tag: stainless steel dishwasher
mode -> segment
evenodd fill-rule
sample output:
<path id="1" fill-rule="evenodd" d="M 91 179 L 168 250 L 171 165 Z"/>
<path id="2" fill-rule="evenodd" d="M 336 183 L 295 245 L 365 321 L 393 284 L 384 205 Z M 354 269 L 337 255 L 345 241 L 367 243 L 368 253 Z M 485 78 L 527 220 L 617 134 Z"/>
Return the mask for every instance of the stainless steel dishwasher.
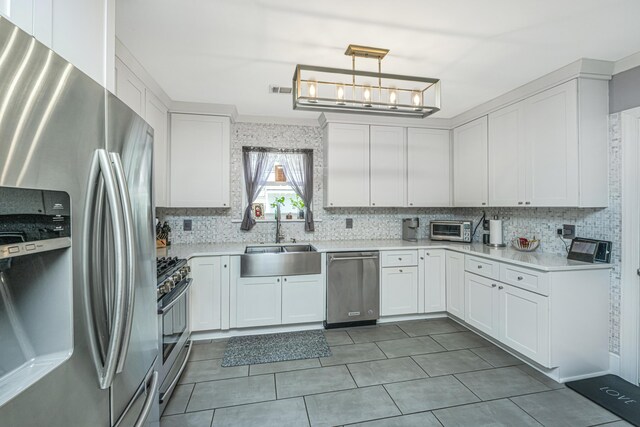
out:
<path id="1" fill-rule="evenodd" d="M 325 323 L 325 328 L 333 328 L 354 325 L 375 324 L 379 316 L 379 254 L 376 250 L 371 252 L 344 252 L 327 254 L 327 319 Z"/>

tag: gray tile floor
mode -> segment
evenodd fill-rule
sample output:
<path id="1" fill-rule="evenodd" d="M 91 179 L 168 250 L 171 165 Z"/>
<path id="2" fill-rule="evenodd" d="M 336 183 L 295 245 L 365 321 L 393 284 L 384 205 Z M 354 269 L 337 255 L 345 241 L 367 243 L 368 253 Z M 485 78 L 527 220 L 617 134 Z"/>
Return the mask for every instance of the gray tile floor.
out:
<path id="1" fill-rule="evenodd" d="M 170 401 L 161 420 L 161 427 L 260 426 L 398 426 L 588 426 L 605 425 L 618 427 L 630 425 L 560 384 L 554 382 L 472 332 L 446 318 L 330 331 L 324 332 L 334 355 L 324 358 L 225 368 L 220 367 L 226 341 L 201 342 L 195 345 L 185 372 Z"/>

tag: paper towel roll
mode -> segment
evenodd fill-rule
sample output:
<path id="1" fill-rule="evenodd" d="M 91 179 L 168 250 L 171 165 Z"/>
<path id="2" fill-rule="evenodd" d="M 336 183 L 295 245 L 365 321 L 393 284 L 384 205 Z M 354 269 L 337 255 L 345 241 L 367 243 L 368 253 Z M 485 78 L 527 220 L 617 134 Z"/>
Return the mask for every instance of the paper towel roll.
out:
<path id="1" fill-rule="evenodd" d="M 502 220 L 489 220 L 490 245 L 503 245 L 503 233 Z"/>

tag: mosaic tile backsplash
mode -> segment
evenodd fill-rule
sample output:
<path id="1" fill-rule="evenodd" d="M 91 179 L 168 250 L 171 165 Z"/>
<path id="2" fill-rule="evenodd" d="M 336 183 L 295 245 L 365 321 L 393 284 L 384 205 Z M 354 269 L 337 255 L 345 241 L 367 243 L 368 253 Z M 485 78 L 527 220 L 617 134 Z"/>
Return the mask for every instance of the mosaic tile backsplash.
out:
<path id="1" fill-rule="evenodd" d="M 259 146 L 279 148 L 309 148 L 314 150 L 314 201 L 315 232 L 306 233 L 302 222 L 283 223 L 282 230 L 287 241 L 293 238 L 299 242 L 323 240 L 382 239 L 397 239 L 401 237 L 401 219 L 407 217 L 420 217 L 420 238 L 428 238 L 427 224 L 434 219 L 472 219 L 476 224 L 482 214 L 482 209 L 466 208 L 438 208 L 420 209 L 398 208 L 349 208 L 323 209 L 322 169 L 323 161 L 322 136 L 320 128 L 303 126 L 247 123 L 232 124 L 231 152 L 231 209 L 195 209 L 159 208 L 157 214 L 160 219 L 168 221 L 172 227 L 172 243 L 247 242 L 273 242 L 275 234 L 275 222 L 258 223 L 250 232 L 240 231 L 240 221 L 244 208 L 242 204 L 243 199 L 241 146 Z M 610 302 L 610 351 L 619 354 L 621 227 L 621 146 L 620 114 L 616 112 L 609 117 L 609 178 L 610 182 L 609 207 L 605 209 L 549 208 L 486 208 L 487 219 L 497 214 L 504 222 L 504 237 L 506 243 L 516 236 L 535 237 L 541 240 L 541 251 L 565 255 L 565 244 L 556 234 L 556 229 L 565 224 L 576 224 L 576 235 L 612 241 L 613 245 Z M 192 219 L 192 231 L 182 231 L 183 219 Z M 353 229 L 346 229 L 346 218 L 353 219 Z M 482 226 L 473 239 L 477 241 L 482 239 Z"/>

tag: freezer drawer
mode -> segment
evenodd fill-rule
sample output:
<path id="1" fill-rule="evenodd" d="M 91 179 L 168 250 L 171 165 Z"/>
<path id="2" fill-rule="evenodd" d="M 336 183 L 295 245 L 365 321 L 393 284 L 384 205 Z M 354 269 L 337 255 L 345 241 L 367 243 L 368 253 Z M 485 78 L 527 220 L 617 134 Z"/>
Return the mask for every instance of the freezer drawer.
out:
<path id="1" fill-rule="evenodd" d="M 374 322 L 379 316 L 379 252 L 344 252 L 327 254 L 327 315 L 326 328 L 361 322 Z"/>

